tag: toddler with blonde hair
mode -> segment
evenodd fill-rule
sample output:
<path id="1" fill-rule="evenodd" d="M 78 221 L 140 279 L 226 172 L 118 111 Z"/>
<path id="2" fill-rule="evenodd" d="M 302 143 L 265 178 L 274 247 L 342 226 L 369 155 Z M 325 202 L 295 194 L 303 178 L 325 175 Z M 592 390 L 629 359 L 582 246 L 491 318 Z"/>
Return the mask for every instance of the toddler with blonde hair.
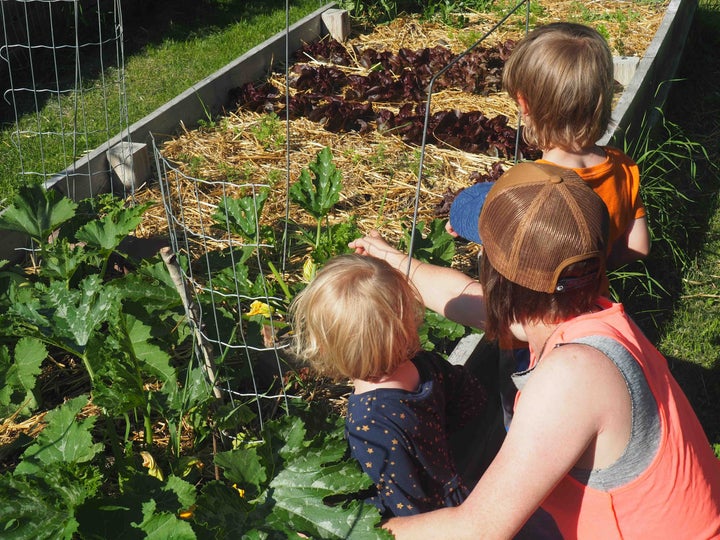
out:
<path id="1" fill-rule="evenodd" d="M 377 491 L 370 499 L 385 516 L 402 516 L 460 504 L 469 492 L 455 466 L 448 435 L 482 413 L 485 401 L 485 390 L 464 366 L 452 365 L 437 354 L 422 351 L 418 331 L 424 316 L 424 305 L 418 292 L 406 276 L 382 260 L 350 254 L 333 258 L 321 269 L 313 280 L 294 300 L 289 310 L 293 324 L 295 354 L 309 363 L 319 373 L 337 379 L 351 379 L 355 391 L 349 396 L 346 423 L 346 434 L 352 455 L 375 483 Z"/>

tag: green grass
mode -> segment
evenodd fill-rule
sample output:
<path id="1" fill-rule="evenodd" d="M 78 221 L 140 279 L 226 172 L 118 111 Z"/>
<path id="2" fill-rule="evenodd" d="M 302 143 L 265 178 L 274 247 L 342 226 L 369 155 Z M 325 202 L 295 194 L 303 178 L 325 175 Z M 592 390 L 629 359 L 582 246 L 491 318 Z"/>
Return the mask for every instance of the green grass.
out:
<path id="1" fill-rule="evenodd" d="M 81 102 L 70 95 L 46 102 L 39 113 L 28 112 L 19 121 L 20 131 L 37 132 L 65 132 L 66 136 L 33 134 L 20 137 L 20 154 L 13 124 L 4 124 L 0 133 L 0 204 L 14 193 L 19 185 L 33 179 L 40 180 L 62 170 L 84 153 L 98 146 L 125 128 L 261 42 L 284 29 L 286 22 L 285 3 L 278 0 L 248 3 L 243 0 L 214 0 L 212 9 L 188 2 L 164 3 L 173 6 L 146 8 L 142 15 L 125 21 L 126 50 L 125 67 L 126 100 L 121 102 L 117 90 L 118 70 L 106 70 L 104 85 L 98 77 L 86 79 Z M 293 23 L 326 3 L 319 0 L 299 0 L 291 2 L 289 21 Z M 88 134 L 74 139 L 69 134 L 78 122 L 78 131 Z M 41 173 L 37 175 L 22 175 L 31 171 Z"/>
<path id="2" fill-rule="evenodd" d="M 689 262 L 674 279 L 677 284 L 677 290 L 658 341 L 660 350 L 667 356 L 675 376 L 685 391 L 702 422 L 711 443 L 720 445 L 720 183 L 717 166 L 720 162 L 720 148 L 717 143 L 720 133 L 720 65 L 716 52 L 720 44 L 720 2 L 716 0 L 700 0 L 678 73 L 679 81 L 674 84 L 665 108 L 665 116 L 680 127 L 686 137 L 703 145 L 708 152 L 708 160 L 696 152 L 694 164 L 698 167 L 696 187 L 688 186 L 686 193 L 692 201 L 686 205 L 686 222 L 693 224 L 686 229 L 687 235 L 677 239 Z"/>

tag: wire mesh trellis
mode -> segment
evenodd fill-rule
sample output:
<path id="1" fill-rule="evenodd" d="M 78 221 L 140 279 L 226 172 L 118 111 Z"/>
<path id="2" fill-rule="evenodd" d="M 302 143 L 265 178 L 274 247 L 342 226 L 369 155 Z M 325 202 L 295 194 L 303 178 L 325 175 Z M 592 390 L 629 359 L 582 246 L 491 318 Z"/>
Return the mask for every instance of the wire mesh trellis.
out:
<path id="1" fill-rule="evenodd" d="M 65 182 L 64 191 L 71 194 L 84 176 L 87 185 L 80 190 L 93 196 L 97 194 L 97 188 L 93 186 L 90 169 L 74 171 L 73 177 L 58 178 L 58 172 L 66 170 L 83 156 L 102 145 L 119 133 L 127 132 L 129 125 L 124 76 L 123 24 L 121 0 L 5 0 L 0 3 L 3 35 L 0 44 L 0 76 L 2 96 L 0 103 L 0 122 L 15 125 L 9 138 L 10 146 L 0 170 L 6 178 L 13 178 L 20 184 L 53 181 Z"/>
<path id="2" fill-rule="evenodd" d="M 273 307 L 288 300 L 275 294 L 274 288 L 265 277 L 271 270 L 263 256 L 263 250 L 276 248 L 262 240 L 259 228 L 242 239 L 230 225 L 231 217 L 220 203 L 239 191 L 244 193 L 250 222 L 258 223 L 259 195 L 264 185 L 208 181 L 187 176 L 161 155 L 154 145 L 155 159 L 168 226 L 171 249 L 178 262 L 177 266 L 188 292 L 186 306 L 189 322 L 196 334 L 195 359 L 205 367 L 209 382 L 213 384 L 216 398 L 236 403 L 254 402 L 261 427 L 269 411 L 274 411 L 281 404 L 288 410 L 288 400 L 295 396 L 286 395 L 283 377 L 287 370 L 278 345 L 278 333 L 283 323 L 274 313 Z M 204 191 L 221 192 L 220 199 L 205 196 Z M 253 307 L 258 313 L 253 316 Z"/>

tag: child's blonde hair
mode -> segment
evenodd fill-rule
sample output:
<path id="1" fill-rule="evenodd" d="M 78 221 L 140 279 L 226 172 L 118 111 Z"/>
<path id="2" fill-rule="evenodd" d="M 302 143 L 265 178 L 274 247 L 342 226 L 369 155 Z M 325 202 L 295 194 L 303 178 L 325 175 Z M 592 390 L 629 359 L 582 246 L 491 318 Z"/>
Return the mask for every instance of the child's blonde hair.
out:
<path id="1" fill-rule="evenodd" d="M 371 380 L 393 372 L 400 364 L 414 356 L 420 349 L 418 330 L 424 316 L 424 306 L 417 290 L 403 274 L 382 260 L 353 254 L 337 256 L 327 262 L 308 286 L 296 296 L 289 309 L 294 331 L 294 352 L 301 358 L 308 361 L 319 372 L 334 378 L 348 378 Z"/>
<path id="2" fill-rule="evenodd" d="M 578 151 L 593 145 L 604 135 L 611 121 L 614 81 L 613 58 L 607 42 L 596 30 L 581 24 L 565 22 L 559 22 L 537 27 L 517 44 L 504 66 L 503 75 L 503 87 L 513 99 L 524 98 L 530 113 L 523 131 L 525 141 L 545 151 L 555 147 L 570 151 Z"/>

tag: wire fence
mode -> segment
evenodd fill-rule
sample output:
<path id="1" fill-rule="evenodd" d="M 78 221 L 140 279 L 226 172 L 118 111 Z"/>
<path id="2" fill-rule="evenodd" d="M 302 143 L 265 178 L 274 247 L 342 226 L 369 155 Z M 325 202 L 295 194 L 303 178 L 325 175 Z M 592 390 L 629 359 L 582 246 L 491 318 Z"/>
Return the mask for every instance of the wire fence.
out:
<path id="1" fill-rule="evenodd" d="M 278 335 L 282 322 L 269 307 L 288 300 L 273 293 L 275 288 L 265 277 L 272 272 L 263 256 L 263 249 L 276 249 L 274 245 L 263 242 L 259 228 L 246 232 L 245 238 L 240 237 L 231 225 L 232 217 L 220 203 L 239 191 L 248 192 L 246 209 L 252 222 L 259 223 L 259 195 L 267 185 L 209 181 L 186 175 L 163 156 L 154 145 L 155 162 L 167 221 L 172 255 L 186 291 L 185 307 L 188 321 L 196 336 L 195 360 L 203 366 L 216 398 L 234 405 L 241 403 L 254 405 L 260 425 L 282 404 L 287 412 L 288 400 L 296 397 L 287 394 L 284 379 L 288 366 L 282 358 Z M 202 195 L 205 191 L 222 192 L 222 196 L 214 203 Z M 257 312 L 255 321 L 251 320 L 254 305 Z"/>
<path id="2" fill-rule="evenodd" d="M 0 102 L 0 121 L 15 125 L 9 137 L 11 151 L 6 154 L 4 161 L 14 167 L 2 171 L 7 174 L 19 175 L 18 184 L 45 182 L 67 169 L 77 160 L 119 133 L 127 132 L 129 124 L 125 89 L 122 10 L 120 0 L 5 0 L 0 3 L 3 36 L 0 45 L 0 75 L 2 98 Z M 87 170 L 85 181 L 88 185 L 87 192 L 92 196 L 97 194 Z M 80 182 L 84 171 L 78 171 L 72 182 Z M 76 186 L 65 185 L 66 192 L 71 192 Z M 63 181 L 71 181 L 67 174 Z M 105 174 L 110 175 L 109 164 Z"/>

